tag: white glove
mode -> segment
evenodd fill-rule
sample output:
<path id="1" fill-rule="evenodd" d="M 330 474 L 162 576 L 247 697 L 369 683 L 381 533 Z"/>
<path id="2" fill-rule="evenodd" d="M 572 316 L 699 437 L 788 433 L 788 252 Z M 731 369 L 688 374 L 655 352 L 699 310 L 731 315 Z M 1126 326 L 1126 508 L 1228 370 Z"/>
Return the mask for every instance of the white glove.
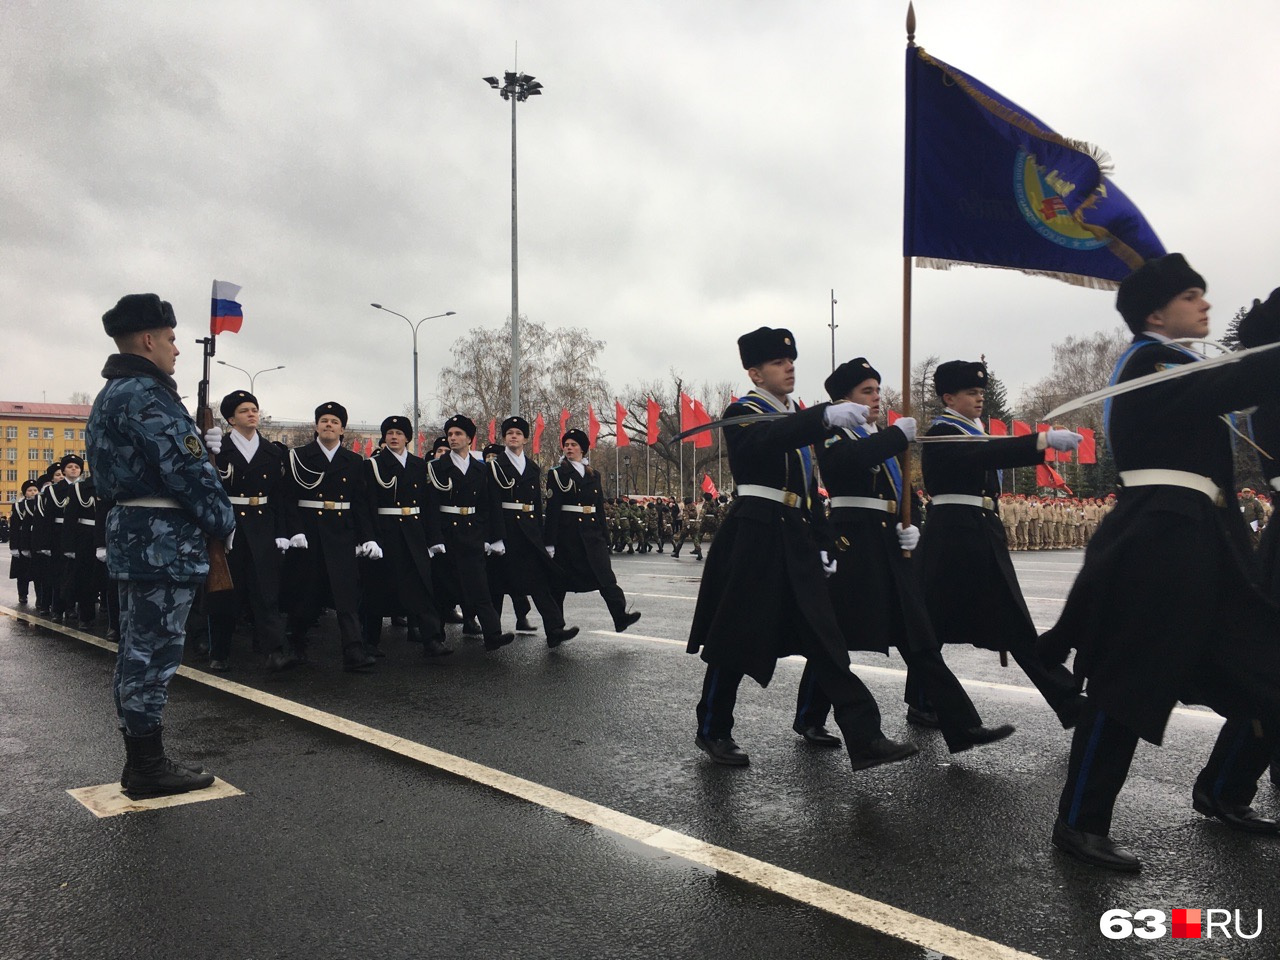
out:
<path id="1" fill-rule="evenodd" d="M 107 549 L 104 547 L 97 547 L 95 550 L 95 559 L 100 562 L 105 562 L 107 557 Z"/>
<path id="2" fill-rule="evenodd" d="M 20 551 L 15 547 L 11 545 L 9 551 L 11 556 L 16 556 L 20 555 Z"/>
<path id="3" fill-rule="evenodd" d="M 383 555 L 380 547 L 376 541 L 368 541 L 356 547 L 356 555 L 373 560 L 381 560 Z"/>
<path id="4" fill-rule="evenodd" d="M 62 555 L 66 558 L 74 560 L 76 555 L 74 551 L 64 551 Z"/>
<path id="5" fill-rule="evenodd" d="M 51 556 L 51 550 L 41 550 L 37 553 L 44 556 Z"/>
<path id="6" fill-rule="evenodd" d="M 1083 439 L 1082 435 L 1066 429 L 1050 429 L 1045 433 L 1047 446 L 1055 450 L 1064 452 L 1075 451 Z"/>
<path id="7" fill-rule="evenodd" d="M 556 550 L 555 546 L 546 546 L 545 549 L 549 557 L 554 558 Z"/>
<path id="8" fill-rule="evenodd" d="M 305 534 L 300 533 L 290 538 L 290 547 L 296 549 L 308 549 L 308 543 Z"/>
<path id="9" fill-rule="evenodd" d="M 506 552 L 505 544 L 503 540 L 498 540 L 489 545 L 489 549 L 492 554 L 500 556 L 504 556 Z"/>
<path id="10" fill-rule="evenodd" d="M 918 544 L 920 537 L 920 529 L 914 525 L 904 528 L 900 522 L 895 527 L 900 548 L 905 551 L 913 551 Z"/>
<path id="11" fill-rule="evenodd" d="M 444 544 L 436 544 L 428 548 L 428 553 L 429 557 L 433 557 L 447 553 L 446 552 L 446 548 Z"/>
<path id="12" fill-rule="evenodd" d="M 283 553 L 289 549 L 291 545 L 291 541 L 286 538 L 276 538 L 274 542 L 276 547 Z"/>
<path id="13" fill-rule="evenodd" d="M 908 442 L 913 442 L 917 434 L 917 422 L 915 418 L 911 417 L 899 417 L 893 425 L 901 430 L 906 436 Z"/>
<path id="14" fill-rule="evenodd" d="M 20 556 L 27 558 L 31 557 L 30 551 L 22 550 L 19 552 Z"/>
<path id="15" fill-rule="evenodd" d="M 233 545 L 236 530 L 233 529 L 231 533 L 227 537 L 224 542 L 224 547 L 226 552 L 231 552 Z"/>
<path id="16" fill-rule="evenodd" d="M 825 576 L 829 577 L 835 574 L 837 569 L 837 561 L 829 559 L 827 550 L 821 550 L 820 555 L 822 566 Z"/>
<path id="17" fill-rule="evenodd" d="M 204 442 L 207 449 L 215 455 L 219 454 L 221 449 L 223 434 L 222 429 L 216 425 L 209 428 L 204 435 Z"/>
<path id="18" fill-rule="evenodd" d="M 849 428 L 865 425 L 869 415 L 869 407 L 859 403 L 848 401 L 841 401 L 829 405 L 824 412 L 824 423 L 827 427 L 840 428 Z"/>

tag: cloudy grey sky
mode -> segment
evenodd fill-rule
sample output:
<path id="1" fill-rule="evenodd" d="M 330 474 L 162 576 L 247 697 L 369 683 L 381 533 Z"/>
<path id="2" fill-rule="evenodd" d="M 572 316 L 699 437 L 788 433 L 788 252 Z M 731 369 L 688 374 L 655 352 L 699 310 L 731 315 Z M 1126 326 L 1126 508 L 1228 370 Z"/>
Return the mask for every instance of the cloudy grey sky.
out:
<path id="1" fill-rule="evenodd" d="M 457 310 L 422 327 L 422 393 L 429 399 L 452 338 L 469 327 L 502 325 L 510 312 L 510 109 L 480 78 L 517 66 L 546 84 L 545 95 L 520 106 L 520 312 L 548 325 L 586 326 L 608 343 L 602 363 L 615 388 L 679 370 L 694 381 L 742 381 L 733 339 L 760 324 L 791 326 L 801 347 L 799 395 L 816 399 L 829 364 L 829 290 L 836 289 L 839 358 L 865 353 L 895 382 L 900 364 L 904 2 L 716 0 L 457 0 L 201 3 L 8 0 L 0 11 L 0 296 L 5 318 L 0 399 L 65 401 L 73 390 L 96 392 L 107 341 L 97 318 L 124 292 L 155 291 L 173 302 L 180 322 L 179 382 L 193 395 L 212 278 L 243 285 L 244 331 L 219 338 L 219 358 L 251 370 L 287 364 L 257 382 L 264 408 L 279 417 L 306 418 L 321 399 L 342 399 L 358 421 L 401 411 L 411 396 L 411 338 L 405 322 L 367 306 L 373 300 L 414 318 Z M 1099 144 L 1114 158 L 1114 180 L 1140 206 L 1170 250 L 1182 250 L 1208 279 L 1219 330 L 1238 306 L 1279 284 L 1276 197 L 1266 182 L 1280 153 L 1280 74 L 1273 62 L 1280 8 L 1261 2 L 919 0 L 917 43 L 994 87 L 1066 135 Z M 915 271 L 914 356 L 973 357 L 982 352 L 1013 393 L 1048 372 L 1052 341 L 1117 325 L 1111 294 L 1002 270 Z M 248 384 L 240 373 L 216 366 L 214 395 Z"/>

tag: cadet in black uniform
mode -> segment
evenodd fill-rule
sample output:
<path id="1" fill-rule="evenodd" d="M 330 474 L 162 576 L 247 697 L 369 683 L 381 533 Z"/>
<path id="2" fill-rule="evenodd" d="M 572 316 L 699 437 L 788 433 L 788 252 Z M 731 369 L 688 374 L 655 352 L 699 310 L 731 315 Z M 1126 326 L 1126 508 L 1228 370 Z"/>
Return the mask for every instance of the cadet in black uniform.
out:
<path id="1" fill-rule="evenodd" d="M 268 653 L 268 668 L 277 672 L 299 662 L 286 647 L 284 618 L 279 610 L 282 557 L 290 543 L 285 520 L 285 478 L 287 449 L 263 439 L 258 432 L 259 406 L 254 395 L 239 389 L 226 395 L 220 403 L 220 413 L 232 428 L 219 451 L 218 473 L 236 517 L 236 530 L 226 555 L 234 589 L 206 595 L 209 616 L 209 670 L 225 673 L 230 667 L 231 643 L 238 615 L 247 608 L 253 613 L 254 649 Z"/>
<path id="2" fill-rule="evenodd" d="M 903 527 L 896 519 L 905 484 L 897 457 L 915 436 L 916 420 L 904 416 L 885 431 L 878 431 L 881 376 L 863 357 L 838 366 L 824 385 L 833 402 L 848 400 L 869 407 L 867 424 L 834 431 L 818 452 L 821 474 L 830 497 L 831 535 L 836 544 L 837 572 L 827 580 L 828 592 L 848 648 L 888 653 L 890 644 L 897 648 L 909 668 L 909 676 L 922 688 L 935 708 L 946 743 L 952 753 L 1004 739 L 1015 731 L 1013 725 L 986 728 L 967 693 L 944 662 L 908 558 L 902 554 L 914 548 L 920 535 L 916 526 Z M 837 747 L 840 741 L 823 728 L 831 703 L 817 683 L 812 665 L 807 665 L 799 687 L 794 727 L 810 744 Z"/>
<path id="3" fill-rule="evenodd" d="M 33 579 L 34 564 L 31 548 L 31 529 L 38 491 L 36 481 L 28 480 L 23 482 L 21 489 L 21 498 L 12 505 L 10 532 L 10 553 L 11 557 L 10 578 L 16 581 L 19 604 L 25 605 L 29 602 L 30 586 Z"/>
<path id="4" fill-rule="evenodd" d="M 738 339 L 741 361 L 756 388 L 724 410 L 726 419 L 768 412 L 789 414 L 776 420 L 723 427 L 737 495 L 721 527 L 701 581 L 688 647 L 708 664 L 698 707 L 696 744 L 720 764 L 746 765 L 750 760 L 731 737 L 737 689 L 745 674 L 767 687 L 779 658 L 799 652 L 809 660 L 814 678 L 832 704 L 855 770 L 901 760 L 919 752 L 915 746 L 885 738 L 876 702 L 863 683 L 850 672 L 847 651 L 823 579 L 837 570 L 826 537 L 813 529 L 824 523 L 814 470 L 813 444 L 822 442 L 830 429 L 864 424 L 867 407 L 853 403 L 823 404 L 801 411 L 787 398 L 794 388 L 796 347 L 790 331 L 762 327 Z"/>
<path id="5" fill-rule="evenodd" d="M 406 416 L 389 416 L 381 423 L 381 448 L 367 461 L 366 487 L 382 557 L 361 560 L 361 579 L 363 587 L 362 616 L 365 645 L 375 657 L 382 655 L 379 646 L 383 617 L 406 614 L 409 640 L 423 644 L 426 658 L 438 659 L 454 652 L 444 641 L 444 632 L 435 605 L 424 510 L 427 504 L 426 462 L 407 449 L 413 426 Z"/>
<path id="6" fill-rule="evenodd" d="M 73 454 L 67 454 L 61 462 L 66 484 L 66 503 L 63 509 L 64 522 L 61 529 L 61 550 L 63 554 L 63 605 L 67 622 L 75 615 L 79 630 L 91 630 L 96 618 L 96 602 L 106 575 L 98 576 L 100 565 L 96 557 L 96 501 L 92 479 L 83 474 L 84 460 Z"/>
<path id="7" fill-rule="evenodd" d="M 333 401 L 316 407 L 316 441 L 290 450 L 286 462 L 284 503 L 286 532 L 290 534 L 290 549 L 286 557 L 282 598 L 288 609 L 287 627 L 293 648 L 289 658 L 306 662 L 306 632 L 325 606 L 335 609 L 342 644 L 343 668 L 348 671 L 363 671 L 372 667 L 376 660 L 364 649 L 358 617 L 359 591 L 357 560 L 359 556 L 381 557 L 381 550 L 375 539 L 365 486 L 364 458 L 343 446 L 342 439 L 348 418 L 346 408 Z"/>
<path id="8" fill-rule="evenodd" d="M 446 422 L 444 432 L 450 451 L 427 464 L 428 496 L 427 532 L 430 551 L 449 586 L 449 596 L 458 598 L 467 614 L 477 616 L 487 650 L 492 651 L 513 642 L 514 634 L 502 632 L 500 620 L 491 600 L 485 561 L 490 553 L 505 553 L 503 522 L 499 502 L 483 461 L 471 456 L 470 445 L 476 431 L 474 421 L 457 413 Z"/>
<path id="9" fill-rule="evenodd" d="M 921 456 L 922 478 L 931 498 L 927 522 L 915 557 L 934 631 L 942 643 L 967 643 L 983 649 L 1008 651 L 1068 729 L 1074 724 L 1081 703 L 1071 673 L 1059 664 L 1044 665 L 1035 652 L 1037 633 L 1013 569 L 1003 524 L 999 517 L 1000 469 L 1043 463 L 1045 449 L 1075 450 L 1082 436 L 1067 430 L 1051 430 L 1046 433 L 1003 440 L 926 444 Z M 927 436 L 986 436 L 981 419 L 988 373 L 982 362 L 950 361 L 937 366 L 934 376 L 935 391 L 947 407 L 927 431 Z M 922 700 L 909 705 L 908 721 L 924 725 L 937 725 L 932 707 Z M 920 689 L 909 676 L 909 692 Z"/>
<path id="10" fill-rule="evenodd" d="M 59 463 L 53 463 L 48 466 L 37 497 L 31 525 L 31 550 L 33 562 L 33 575 L 37 596 L 36 612 L 57 620 L 61 619 L 61 600 L 57 590 L 61 568 L 61 552 L 57 549 L 62 518 L 61 511 L 66 499 L 57 495 L 55 486 L 63 480 Z"/>
<path id="11" fill-rule="evenodd" d="M 1074 671 L 1086 684 L 1087 702 L 1076 729 L 1053 837 L 1054 846 L 1089 864 L 1124 871 L 1140 870 L 1140 859 L 1108 837 L 1114 806 L 1140 738 L 1158 745 L 1176 701 L 1205 704 L 1228 719 L 1192 791 L 1193 808 L 1244 832 L 1276 834 L 1277 822 L 1259 816 L 1249 805 L 1280 728 L 1280 610 L 1263 595 L 1247 528 L 1234 501 L 1232 429 L 1223 414 L 1280 400 L 1280 350 L 1272 350 L 1220 367 L 1113 397 L 1104 408 L 1104 422 L 1122 486 L 1114 513 L 1096 530 L 1058 624 L 1040 640 L 1041 653 L 1055 661 L 1077 649 Z M 1146 262 L 1121 283 L 1116 306 L 1136 338 L 1117 364 L 1113 384 L 1200 360 L 1200 356 L 1170 341 L 1207 336 L 1210 318 L 1204 279 L 1177 253 Z"/>

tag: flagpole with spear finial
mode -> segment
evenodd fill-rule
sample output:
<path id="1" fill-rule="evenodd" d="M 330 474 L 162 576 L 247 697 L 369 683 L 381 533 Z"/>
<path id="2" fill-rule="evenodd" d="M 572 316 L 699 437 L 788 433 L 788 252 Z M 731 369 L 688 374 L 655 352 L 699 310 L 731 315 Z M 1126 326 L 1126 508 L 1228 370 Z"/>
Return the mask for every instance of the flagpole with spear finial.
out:
<path id="1" fill-rule="evenodd" d="M 909 60 L 906 83 L 906 123 L 904 181 L 903 317 L 902 326 L 902 399 L 904 416 L 912 416 L 911 372 L 912 259 L 907 234 L 913 219 L 908 212 L 914 201 L 914 192 L 911 180 L 914 172 L 914 118 L 912 108 L 914 89 L 912 65 Z M 911 453 L 909 448 L 902 453 L 902 501 L 899 507 L 903 527 L 910 526 L 912 519 Z M 913 4 L 909 1 L 906 23 L 908 49 L 914 49 L 916 22 Z"/>

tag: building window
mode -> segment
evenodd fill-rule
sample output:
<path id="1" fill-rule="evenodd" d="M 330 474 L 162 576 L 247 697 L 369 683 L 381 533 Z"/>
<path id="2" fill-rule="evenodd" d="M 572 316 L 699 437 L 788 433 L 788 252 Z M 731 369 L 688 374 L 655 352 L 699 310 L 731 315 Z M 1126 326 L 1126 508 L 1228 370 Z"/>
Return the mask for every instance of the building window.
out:
<path id="1" fill-rule="evenodd" d="M 75 432 L 74 428 L 64 428 L 64 440 L 70 441 L 75 439 Z"/>
<path id="2" fill-rule="evenodd" d="M 15 469 L 10 469 L 6 471 L 6 481 L 12 483 L 16 483 L 18 478 L 18 471 Z"/>
<path id="3" fill-rule="evenodd" d="M 12 490 L 6 492 L 6 500 L 11 503 L 16 501 L 17 497 L 17 492 Z"/>
<path id="4" fill-rule="evenodd" d="M 82 429 L 78 431 L 78 439 L 82 441 L 86 440 L 86 430 Z"/>
<path id="5" fill-rule="evenodd" d="M 54 428 L 43 428 L 43 439 L 54 439 Z"/>
<path id="6" fill-rule="evenodd" d="M 15 426 L 7 426 L 5 429 L 5 433 L 6 439 L 11 440 L 17 439 L 18 435 L 18 428 Z"/>
<path id="7" fill-rule="evenodd" d="M 52 462 L 54 457 L 54 452 L 53 448 L 44 448 L 43 453 L 44 459 L 48 461 Z"/>
<path id="8" fill-rule="evenodd" d="M 18 451 L 16 447 L 5 448 L 4 455 L 4 459 L 11 461 L 16 461 L 18 458 Z"/>
<path id="9" fill-rule="evenodd" d="M 38 461 L 40 458 L 40 453 L 39 449 L 34 447 L 28 449 L 28 459 L 31 461 Z"/>
<path id="10" fill-rule="evenodd" d="M 43 471 L 37 470 L 29 470 L 28 475 L 28 480 L 34 481 L 38 481 L 43 475 Z"/>
<path id="11" fill-rule="evenodd" d="M 37 427 L 29 427 L 28 430 L 28 439 L 39 439 L 40 435 L 39 428 Z"/>

